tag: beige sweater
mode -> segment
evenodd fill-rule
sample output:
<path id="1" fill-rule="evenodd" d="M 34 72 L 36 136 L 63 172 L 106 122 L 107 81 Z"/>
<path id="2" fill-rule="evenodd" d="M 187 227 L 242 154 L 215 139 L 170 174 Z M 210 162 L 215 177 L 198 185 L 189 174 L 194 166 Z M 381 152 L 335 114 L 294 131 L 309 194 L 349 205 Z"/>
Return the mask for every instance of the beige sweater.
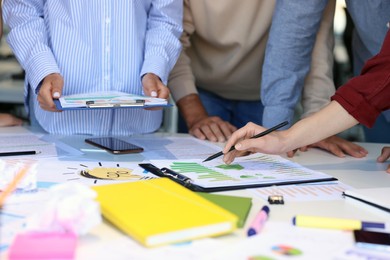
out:
<path id="1" fill-rule="evenodd" d="M 182 52 L 169 78 L 168 85 L 176 102 L 188 94 L 197 93 L 196 86 L 228 99 L 239 100 L 260 100 L 260 90 L 262 67 L 269 30 L 271 23 L 275 2 L 271 0 L 184 0 L 184 31 L 181 39 L 183 46 Z M 312 70 L 307 80 L 303 96 L 305 114 L 315 112 L 328 103 L 330 97 L 334 92 L 334 87 L 332 79 L 333 51 L 333 27 L 334 1 L 331 0 L 324 17 L 313 54 Z"/>

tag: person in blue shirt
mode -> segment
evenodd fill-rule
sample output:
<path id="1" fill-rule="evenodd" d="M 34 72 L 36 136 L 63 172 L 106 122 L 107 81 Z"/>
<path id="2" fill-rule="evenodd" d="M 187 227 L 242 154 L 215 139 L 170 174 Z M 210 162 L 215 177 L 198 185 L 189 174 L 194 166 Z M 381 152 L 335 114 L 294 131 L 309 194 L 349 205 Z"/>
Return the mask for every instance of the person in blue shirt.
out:
<path id="1" fill-rule="evenodd" d="M 263 67 L 261 92 L 264 102 L 263 125 L 268 128 L 284 120 L 291 120 L 295 106 L 299 99 L 304 80 L 310 68 L 310 59 L 315 40 L 316 33 L 319 27 L 322 15 L 329 0 L 277 0 L 268 42 L 267 41 L 266 53 Z M 355 31 L 353 39 L 354 67 L 355 76 L 359 74 L 365 61 L 379 52 L 388 29 L 387 25 L 390 20 L 390 0 L 374 0 L 360 1 L 346 0 L 347 8 L 355 25 Z M 378 130 L 383 134 L 383 138 L 375 141 L 390 142 L 390 136 L 386 133 L 390 132 L 390 118 L 389 111 L 384 111 L 384 115 L 377 120 L 376 124 L 380 124 L 387 115 L 389 122 L 383 124 Z M 275 118 L 275 114 L 280 115 Z"/>
<path id="2" fill-rule="evenodd" d="M 85 111 L 71 111 L 57 112 L 52 100 L 64 95 L 92 92 L 117 91 L 166 98 L 170 95 L 166 87 L 168 75 L 177 59 L 181 49 L 179 38 L 182 31 L 182 0 L 85 1 L 25 0 L 8 0 L 3 3 L 4 19 L 10 28 L 7 40 L 19 62 L 26 71 L 25 90 L 25 99 L 29 106 L 30 117 L 34 120 L 47 132 L 61 134 L 122 135 L 153 132 L 160 127 L 162 120 L 162 110 L 126 109 Z"/>

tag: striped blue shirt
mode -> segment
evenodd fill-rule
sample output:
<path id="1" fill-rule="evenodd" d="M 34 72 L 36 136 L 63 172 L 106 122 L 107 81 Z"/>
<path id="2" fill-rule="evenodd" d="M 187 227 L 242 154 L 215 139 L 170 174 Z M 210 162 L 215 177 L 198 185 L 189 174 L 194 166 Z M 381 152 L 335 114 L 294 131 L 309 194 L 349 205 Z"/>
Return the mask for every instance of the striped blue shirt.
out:
<path id="1" fill-rule="evenodd" d="M 115 135 L 129 135 L 135 133 L 146 133 L 155 131 L 160 127 L 162 120 L 162 110 L 150 111 L 142 109 L 120 109 L 110 110 L 49 112 L 41 109 L 37 100 L 36 91 L 44 77 L 52 73 L 60 73 L 64 78 L 63 95 L 113 90 L 143 95 L 141 76 L 149 72 L 158 75 L 165 85 L 170 71 L 178 58 L 181 46 L 179 40 L 182 29 L 182 0 L 37 0 L 6 0 L 3 5 L 5 21 L 9 26 L 8 42 L 26 73 L 26 85 L 25 96 L 33 95 L 33 113 L 40 124 L 48 133 L 69 134 Z"/>

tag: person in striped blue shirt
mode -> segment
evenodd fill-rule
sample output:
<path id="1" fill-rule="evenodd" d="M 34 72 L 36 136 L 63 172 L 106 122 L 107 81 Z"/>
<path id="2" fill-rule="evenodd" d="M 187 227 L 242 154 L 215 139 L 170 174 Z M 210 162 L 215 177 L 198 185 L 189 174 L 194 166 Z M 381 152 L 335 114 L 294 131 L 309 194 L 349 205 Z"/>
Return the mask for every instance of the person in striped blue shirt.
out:
<path id="1" fill-rule="evenodd" d="M 168 75 L 177 59 L 181 49 L 179 38 L 182 31 L 182 0 L 133 0 L 99 1 L 85 0 L 81 1 L 61 0 L 6 0 L 3 5 L 4 22 L 11 27 L 7 40 L 19 62 L 26 71 L 25 90 L 25 99 L 33 124 L 38 123 L 46 132 L 60 134 L 123 135 L 153 132 L 160 127 L 162 120 L 162 110 L 124 109 L 85 111 L 78 110 L 58 112 L 52 100 L 64 95 L 92 92 L 116 91 L 167 98 L 170 92 L 166 87 Z"/>

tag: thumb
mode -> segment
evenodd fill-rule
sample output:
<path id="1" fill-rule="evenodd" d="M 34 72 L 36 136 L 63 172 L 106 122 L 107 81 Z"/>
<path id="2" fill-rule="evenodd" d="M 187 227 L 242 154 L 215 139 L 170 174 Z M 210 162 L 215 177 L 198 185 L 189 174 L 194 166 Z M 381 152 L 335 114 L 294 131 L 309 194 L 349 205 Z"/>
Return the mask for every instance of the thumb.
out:
<path id="1" fill-rule="evenodd" d="M 59 75 L 58 74 L 52 82 L 51 94 L 54 99 L 56 99 L 60 98 L 62 94 L 63 84 L 63 80 L 62 76 Z"/>
<path id="2" fill-rule="evenodd" d="M 55 99 L 59 99 L 61 97 L 62 93 L 62 87 L 59 87 L 53 86 L 52 93 L 52 97 Z"/>

